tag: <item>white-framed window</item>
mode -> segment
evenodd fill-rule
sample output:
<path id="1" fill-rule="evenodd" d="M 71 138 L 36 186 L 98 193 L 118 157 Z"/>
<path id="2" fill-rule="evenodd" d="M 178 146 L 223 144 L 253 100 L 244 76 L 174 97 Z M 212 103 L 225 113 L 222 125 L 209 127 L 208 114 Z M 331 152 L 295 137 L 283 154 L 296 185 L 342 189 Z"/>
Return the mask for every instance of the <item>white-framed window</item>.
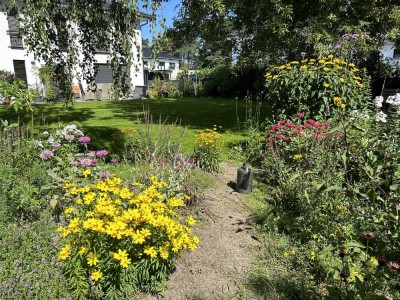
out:
<path id="1" fill-rule="evenodd" d="M 175 70 L 176 65 L 175 64 L 175 63 L 170 62 L 169 65 L 169 69 L 171 70 Z"/>
<path id="2" fill-rule="evenodd" d="M 165 70 L 165 62 L 159 62 L 159 69 L 161 70 Z"/>

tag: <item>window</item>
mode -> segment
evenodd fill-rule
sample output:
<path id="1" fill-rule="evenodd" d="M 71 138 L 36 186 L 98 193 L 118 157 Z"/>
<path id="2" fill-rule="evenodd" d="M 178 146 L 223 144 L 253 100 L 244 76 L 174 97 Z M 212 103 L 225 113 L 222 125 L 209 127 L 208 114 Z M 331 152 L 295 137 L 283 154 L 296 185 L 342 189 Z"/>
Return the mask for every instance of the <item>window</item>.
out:
<path id="1" fill-rule="evenodd" d="M 144 60 L 143 63 L 144 68 L 147 69 L 148 67 L 148 61 L 146 60 Z"/>
<path id="2" fill-rule="evenodd" d="M 26 82 L 27 82 L 27 77 L 25 65 L 25 61 L 23 60 L 13 60 L 13 64 L 14 68 L 15 77 Z"/>
<path id="3" fill-rule="evenodd" d="M 161 70 L 165 70 L 165 62 L 159 62 L 159 69 Z"/>
<path id="4" fill-rule="evenodd" d="M 111 67 L 109 65 L 105 64 L 95 64 L 96 67 L 98 67 L 98 71 L 95 77 L 95 81 L 97 84 L 102 83 L 114 83 L 114 81 Z"/>
<path id="5" fill-rule="evenodd" d="M 394 49 L 393 58 L 395 60 L 400 60 L 400 48 L 396 48 L 398 49 Z"/>
<path id="6" fill-rule="evenodd" d="M 171 70 L 175 70 L 175 63 L 169 63 L 169 69 Z"/>
<path id="7" fill-rule="evenodd" d="M 10 38 L 11 48 L 22 49 L 23 49 L 23 41 L 19 34 L 19 25 L 18 21 L 16 17 L 12 15 L 8 15 L 7 17 L 8 25 L 9 30 L 8 31 Z"/>

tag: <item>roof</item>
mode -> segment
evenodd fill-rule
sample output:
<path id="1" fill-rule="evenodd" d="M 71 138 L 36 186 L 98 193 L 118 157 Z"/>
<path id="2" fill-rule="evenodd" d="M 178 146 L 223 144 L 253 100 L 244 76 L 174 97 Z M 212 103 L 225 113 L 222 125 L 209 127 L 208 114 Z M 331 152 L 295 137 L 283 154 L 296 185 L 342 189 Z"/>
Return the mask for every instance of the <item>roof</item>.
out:
<path id="1" fill-rule="evenodd" d="M 177 60 L 181 60 L 180 58 L 169 54 L 166 52 L 159 52 L 156 58 L 159 59 L 166 59 Z M 152 50 L 147 48 L 143 48 L 143 57 L 146 58 L 153 58 L 152 51 Z"/>

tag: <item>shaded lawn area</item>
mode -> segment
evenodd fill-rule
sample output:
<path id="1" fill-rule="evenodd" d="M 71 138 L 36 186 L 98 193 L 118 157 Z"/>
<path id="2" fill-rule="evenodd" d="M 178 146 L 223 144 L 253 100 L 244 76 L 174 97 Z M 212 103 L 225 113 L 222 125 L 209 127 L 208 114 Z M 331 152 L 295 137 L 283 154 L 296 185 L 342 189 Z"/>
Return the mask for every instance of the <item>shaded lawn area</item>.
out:
<path id="1" fill-rule="evenodd" d="M 243 123 L 246 118 L 246 100 L 238 100 L 210 98 L 185 98 L 181 99 L 165 98 L 163 99 L 116 101 L 106 101 L 76 102 L 72 105 L 66 106 L 62 103 L 52 104 L 40 104 L 34 105 L 33 117 L 35 130 L 41 130 L 47 128 L 54 128 L 60 123 L 64 125 L 74 122 L 78 122 L 86 134 L 91 136 L 93 142 L 92 147 L 113 149 L 112 136 L 119 130 L 131 127 L 136 128 L 142 126 L 145 112 L 149 112 L 152 120 L 151 133 L 156 135 L 159 130 L 158 124 L 160 120 L 168 124 L 176 123 L 187 128 L 185 136 L 178 136 L 184 150 L 189 152 L 193 150 L 196 133 L 200 130 L 210 128 L 214 125 L 221 126 L 226 144 L 243 140 Z M 17 122 L 18 116 L 10 106 L 0 106 L 0 119 Z M 20 123 L 31 125 L 32 114 L 20 112 Z M 267 113 L 266 104 L 262 104 L 260 120 L 265 120 Z M 255 109 L 255 104 L 253 104 L 253 114 Z"/>

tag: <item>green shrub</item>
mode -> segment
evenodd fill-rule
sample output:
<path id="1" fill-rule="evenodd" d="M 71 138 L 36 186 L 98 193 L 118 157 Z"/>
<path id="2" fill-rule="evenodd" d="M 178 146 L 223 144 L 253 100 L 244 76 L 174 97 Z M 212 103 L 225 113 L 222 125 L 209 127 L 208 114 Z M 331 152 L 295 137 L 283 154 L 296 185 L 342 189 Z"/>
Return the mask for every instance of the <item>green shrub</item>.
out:
<path id="1" fill-rule="evenodd" d="M 199 163 L 200 168 L 208 172 L 218 172 L 222 161 L 222 147 L 223 143 L 221 139 L 222 135 L 219 133 L 216 125 L 214 125 L 213 129 L 207 129 L 198 133 L 196 137 L 196 144 L 194 154 L 195 160 Z"/>
<path id="2" fill-rule="evenodd" d="M 175 258 L 184 250 L 194 250 L 199 242 L 198 238 L 191 235 L 189 226 L 195 223 L 194 219 L 190 216 L 183 221 L 176 211 L 178 207 L 182 206 L 186 203 L 182 198 L 174 196 L 169 198 L 164 195 L 167 183 L 159 181 L 156 177 L 150 177 L 148 186 L 138 183 L 134 184 L 134 190 L 129 189 L 120 178 L 107 178 L 90 184 L 84 179 L 81 184 L 66 183 L 65 187 L 72 205 L 64 210 L 67 223 L 57 229 L 65 244 L 58 254 L 58 258 L 63 261 L 64 270 L 73 295 L 75 299 L 86 299 L 89 295 L 96 299 L 127 299 L 139 291 L 154 292 L 159 292 L 167 277 L 174 265 Z M 91 175 L 90 170 L 83 170 L 82 174 L 89 180 Z"/>
<path id="3" fill-rule="evenodd" d="M 61 271 L 61 264 L 57 259 L 57 248 L 58 238 L 55 232 L 56 225 L 51 219 L 50 214 L 46 213 L 41 216 L 39 220 L 30 223 L 14 224 L 0 224 L 0 291 L 2 299 L 72 299 L 68 293 L 67 282 Z"/>
<path id="4" fill-rule="evenodd" d="M 368 104 L 370 100 L 369 83 L 369 78 L 356 68 L 353 63 L 349 63 L 329 55 L 327 58 L 316 60 L 315 59 L 296 61 L 273 67 L 271 71 L 266 74 L 266 79 L 267 97 L 273 112 L 279 115 L 280 113 L 288 115 L 304 112 L 316 117 L 320 116 L 325 117 L 334 115 L 336 111 L 340 111 L 344 109 L 348 111 L 359 109 L 364 109 Z"/>

